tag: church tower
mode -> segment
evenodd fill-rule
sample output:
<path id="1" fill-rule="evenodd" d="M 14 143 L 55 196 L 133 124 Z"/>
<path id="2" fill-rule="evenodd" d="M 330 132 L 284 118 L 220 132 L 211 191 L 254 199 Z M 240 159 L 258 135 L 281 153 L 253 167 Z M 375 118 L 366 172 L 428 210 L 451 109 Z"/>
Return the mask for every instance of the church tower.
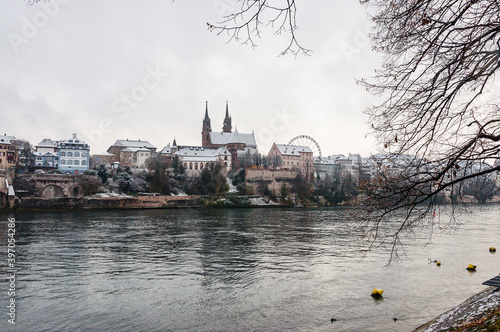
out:
<path id="1" fill-rule="evenodd" d="M 226 100 L 226 111 L 225 118 L 223 124 L 223 132 L 227 133 L 231 133 L 232 131 L 232 126 L 231 124 L 232 120 L 230 116 L 229 117 L 228 108 L 228 103 Z"/>
<path id="2" fill-rule="evenodd" d="M 208 115 L 208 101 L 206 101 L 206 109 L 205 116 L 203 120 L 202 133 L 202 147 L 211 147 L 210 138 L 211 127 L 211 123 L 210 119 Z"/>

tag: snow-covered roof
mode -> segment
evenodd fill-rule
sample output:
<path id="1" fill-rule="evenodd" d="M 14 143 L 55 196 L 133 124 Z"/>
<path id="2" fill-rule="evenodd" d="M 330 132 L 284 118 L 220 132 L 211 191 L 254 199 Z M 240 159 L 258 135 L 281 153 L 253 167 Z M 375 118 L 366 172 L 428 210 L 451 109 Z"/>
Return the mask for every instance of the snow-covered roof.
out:
<path id="1" fill-rule="evenodd" d="M 150 149 L 146 147 L 127 147 L 121 151 L 130 152 L 134 152 L 132 153 L 139 152 L 151 152 L 151 149 Z"/>
<path id="2" fill-rule="evenodd" d="M 38 148 L 57 148 L 57 141 L 54 141 L 50 139 L 44 139 L 35 147 Z"/>
<path id="3" fill-rule="evenodd" d="M 1 135 L 0 136 L 0 143 L 3 144 L 11 144 L 12 141 L 16 141 L 18 139 L 13 136 Z"/>
<path id="4" fill-rule="evenodd" d="M 73 137 L 66 140 L 60 141 L 58 142 L 58 146 L 61 147 L 67 144 L 76 145 L 87 145 L 84 141 L 78 138 L 76 134 L 73 134 Z"/>
<path id="5" fill-rule="evenodd" d="M 246 138 L 249 138 L 244 136 L 246 134 L 240 134 L 237 129 L 229 136 L 227 143 L 227 144 L 234 143 L 247 143 Z"/>
<path id="6" fill-rule="evenodd" d="M 169 144 L 163 148 L 160 153 L 161 154 L 166 154 L 170 155 L 172 152 L 172 146 L 171 148 L 170 144 Z"/>
<path id="7" fill-rule="evenodd" d="M 256 147 L 257 146 L 254 134 L 239 133 L 236 129 L 233 133 L 219 132 L 210 132 L 210 140 L 212 144 L 221 145 L 232 143 L 244 143 L 248 146 Z"/>
<path id="8" fill-rule="evenodd" d="M 286 144 L 276 144 L 276 146 L 279 150 L 282 156 L 283 155 L 300 156 L 300 153 L 311 153 L 312 155 L 313 151 L 308 147 L 306 146 L 284 145 Z"/>
<path id="9" fill-rule="evenodd" d="M 101 157 L 115 156 L 114 154 L 106 152 L 100 152 L 102 153 L 97 153 L 92 155 L 94 158 L 94 156 Z"/>
<path id="10" fill-rule="evenodd" d="M 215 148 L 210 148 L 194 146 L 179 146 L 178 150 L 175 154 L 179 155 L 183 161 L 201 161 L 199 160 L 208 161 L 217 161 L 219 156 L 229 156 L 231 155 L 227 148 L 223 147 Z"/>
<path id="11" fill-rule="evenodd" d="M 127 140 L 117 140 L 114 145 L 115 146 L 120 146 L 130 148 L 143 148 L 152 149 L 157 150 L 155 149 L 157 148 L 147 141 L 135 140 L 131 140 L 125 139 Z"/>
<path id="12" fill-rule="evenodd" d="M 34 152 L 34 155 L 37 156 L 55 157 L 59 156 L 58 155 L 57 153 L 47 152 Z"/>

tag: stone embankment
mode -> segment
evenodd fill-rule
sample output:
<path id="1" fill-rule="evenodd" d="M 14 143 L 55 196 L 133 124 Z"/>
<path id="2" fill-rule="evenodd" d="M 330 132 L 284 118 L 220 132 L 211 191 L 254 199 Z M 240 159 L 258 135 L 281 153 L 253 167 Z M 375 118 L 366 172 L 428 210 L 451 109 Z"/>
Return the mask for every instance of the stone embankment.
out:
<path id="1" fill-rule="evenodd" d="M 16 197 L 11 208 L 4 206 L 4 210 L 16 211 L 61 210 L 79 210 L 102 209 L 154 209 L 177 208 L 198 208 L 202 207 L 215 208 L 269 207 L 292 206 L 301 206 L 295 198 L 288 198 L 279 202 L 274 202 L 267 197 L 259 196 L 246 196 L 224 195 L 222 196 L 144 196 L 84 197 L 58 197 L 54 198 L 38 197 Z"/>
<path id="2" fill-rule="evenodd" d="M 500 289 L 491 287 L 480 293 L 470 298 L 458 306 L 441 315 L 433 320 L 415 330 L 414 332 L 460 331 L 500 331 Z"/>
<path id="3" fill-rule="evenodd" d="M 73 197 L 67 198 L 45 198 L 39 197 L 17 198 L 12 210 L 60 210 L 83 209 L 149 209 L 172 208 L 199 207 L 203 206 L 203 200 L 198 196 L 139 196 L 137 197 L 111 197 L 97 198 L 87 197 L 77 198 Z"/>

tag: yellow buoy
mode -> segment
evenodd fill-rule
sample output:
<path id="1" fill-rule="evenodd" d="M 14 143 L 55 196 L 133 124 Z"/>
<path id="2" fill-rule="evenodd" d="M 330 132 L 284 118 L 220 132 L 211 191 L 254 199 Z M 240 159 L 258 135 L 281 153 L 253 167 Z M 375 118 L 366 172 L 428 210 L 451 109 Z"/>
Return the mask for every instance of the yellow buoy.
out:
<path id="1" fill-rule="evenodd" d="M 496 248 L 494 247 L 490 247 L 489 250 L 491 252 L 496 252 Z"/>
<path id="2" fill-rule="evenodd" d="M 439 262 L 436 262 L 437 266 L 441 266 L 441 262 L 437 261 Z"/>
<path id="3" fill-rule="evenodd" d="M 471 264 L 470 263 L 466 269 L 470 271 L 475 271 L 477 266 Z"/>
<path id="4" fill-rule="evenodd" d="M 381 289 L 380 290 L 378 289 L 374 289 L 371 294 L 372 297 L 378 298 L 382 297 L 382 293 L 385 291 Z"/>

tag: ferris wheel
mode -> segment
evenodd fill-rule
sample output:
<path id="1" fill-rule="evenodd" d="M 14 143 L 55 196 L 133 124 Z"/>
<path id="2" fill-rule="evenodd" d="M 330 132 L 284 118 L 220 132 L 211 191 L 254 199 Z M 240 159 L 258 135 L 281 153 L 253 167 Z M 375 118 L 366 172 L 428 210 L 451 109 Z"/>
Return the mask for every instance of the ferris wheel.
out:
<path id="1" fill-rule="evenodd" d="M 312 137 L 305 135 L 300 135 L 291 139 L 288 144 L 289 145 L 305 146 L 310 148 L 313 152 L 313 156 L 315 159 L 321 157 L 321 149 L 318 143 Z"/>

